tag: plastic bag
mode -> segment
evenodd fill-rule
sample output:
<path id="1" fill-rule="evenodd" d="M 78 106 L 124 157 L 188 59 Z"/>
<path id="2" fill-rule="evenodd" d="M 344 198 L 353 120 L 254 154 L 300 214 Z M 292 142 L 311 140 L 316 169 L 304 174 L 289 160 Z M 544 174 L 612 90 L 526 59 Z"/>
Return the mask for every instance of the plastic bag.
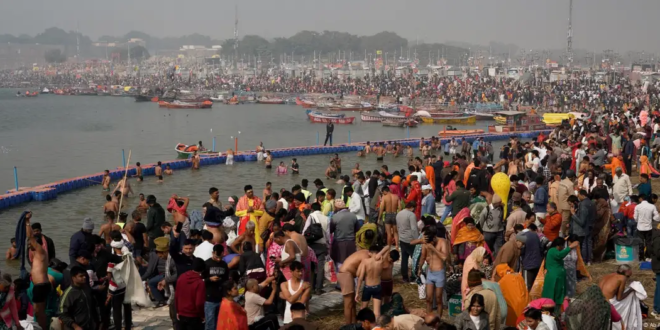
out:
<path id="1" fill-rule="evenodd" d="M 333 283 L 333 284 L 337 282 L 337 277 L 333 260 L 332 260 L 328 258 L 325 263 L 324 270 L 325 277 L 329 282 Z"/>
<path id="2" fill-rule="evenodd" d="M 421 300 L 425 300 L 426 298 L 426 283 L 425 274 L 424 276 L 423 274 L 419 276 L 417 280 L 418 290 L 419 299 Z"/>

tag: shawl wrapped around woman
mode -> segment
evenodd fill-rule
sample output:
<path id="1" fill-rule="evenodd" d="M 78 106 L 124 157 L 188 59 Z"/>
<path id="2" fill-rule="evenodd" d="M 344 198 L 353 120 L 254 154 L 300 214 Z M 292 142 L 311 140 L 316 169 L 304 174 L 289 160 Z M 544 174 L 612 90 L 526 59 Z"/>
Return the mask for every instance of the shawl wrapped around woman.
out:
<path id="1" fill-rule="evenodd" d="M 646 174 L 650 177 L 648 178 L 660 176 L 660 172 L 653 168 L 653 166 L 649 163 L 648 158 L 647 156 L 643 155 L 640 158 L 640 169 L 639 173 L 640 175 L 640 179 L 642 174 Z"/>
<path id="2" fill-rule="evenodd" d="M 245 310 L 237 303 L 233 301 L 223 297 L 221 304 L 217 320 L 217 330 L 248 330 L 249 328 L 247 322 L 247 314 Z"/>
<path id="3" fill-rule="evenodd" d="M 451 245 L 453 246 L 456 244 L 461 244 L 459 243 L 455 243 L 456 240 L 458 236 L 459 230 L 466 226 L 463 222 L 463 219 L 470 216 L 470 211 L 468 208 L 464 208 L 452 219 L 451 238 Z M 467 242 L 467 240 L 463 240 L 463 242 Z M 466 238 L 461 238 L 464 239 Z"/>
<path id="4" fill-rule="evenodd" d="M 468 289 L 468 285 L 467 281 L 469 272 L 474 269 L 475 270 L 479 270 L 484 258 L 486 251 L 485 247 L 477 247 L 465 260 L 462 271 L 461 284 L 461 291 L 462 299 L 465 299 Z"/>
<path id="5" fill-rule="evenodd" d="M 593 246 L 593 262 L 600 262 L 603 260 L 606 249 L 607 242 L 611 231 L 611 221 L 612 215 L 611 208 L 607 200 L 599 197 L 595 204 L 596 208 L 596 217 L 592 233 L 594 241 Z"/>
<path id="6" fill-rule="evenodd" d="M 518 273 L 513 273 L 513 270 L 506 264 L 499 264 L 495 270 L 500 278 L 498 282 L 501 288 L 504 297 L 507 303 L 507 314 L 506 325 L 509 326 L 515 327 L 517 316 L 522 314 L 529 301 L 529 294 L 523 277 Z"/>

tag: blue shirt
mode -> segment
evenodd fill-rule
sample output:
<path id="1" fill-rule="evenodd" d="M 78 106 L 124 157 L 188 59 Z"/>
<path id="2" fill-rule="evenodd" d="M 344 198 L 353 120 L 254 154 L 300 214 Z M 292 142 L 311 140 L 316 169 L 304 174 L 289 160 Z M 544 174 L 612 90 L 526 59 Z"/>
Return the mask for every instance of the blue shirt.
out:
<path id="1" fill-rule="evenodd" d="M 639 195 L 649 196 L 652 192 L 652 188 L 650 182 L 647 181 L 646 183 L 640 183 L 637 188 L 639 192 Z"/>
<path id="2" fill-rule="evenodd" d="M 549 196 L 545 186 L 542 186 L 538 187 L 534 195 L 534 207 L 533 211 L 536 213 L 544 213 L 547 211 L 546 206 L 548 203 Z"/>
<path id="3" fill-rule="evenodd" d="M 542 263 L 543 257 L 543 249 L 539 238 L 537 232 L 528 231 L 524 233 L 527 239 L 524 246 L 523 250 L 521 254 L 522 260 L 522 269 L 527 270 L 538 269 Z"/>
<path id="4" fill-rule="evenodd" d="M 424 197 L 422 201 L 422 205 L 421 212 L 422 215 L 427 214 L 432 215 L 436 215 L 435 200 L 435 199 L 432 193 L 430 193 Z"/>
<path id="5" fill-rule="evenodd" d="M 479 142 L 480 144 L 479 140 L 475 140 L 472 144 L 472 149 L 474 150 L 478 150 L 479 146 Z"/>

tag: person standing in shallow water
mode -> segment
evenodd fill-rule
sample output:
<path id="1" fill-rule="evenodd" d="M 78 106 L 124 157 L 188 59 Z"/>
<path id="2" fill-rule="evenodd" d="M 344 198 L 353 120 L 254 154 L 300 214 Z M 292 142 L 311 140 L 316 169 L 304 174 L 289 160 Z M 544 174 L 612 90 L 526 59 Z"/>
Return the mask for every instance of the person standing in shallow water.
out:
<path id="1" fill-rule="evenodd" d="M 163 173 L 162 164 L 160 160 L 159 162 L 158 160 L 157 165 L 154 170 L 155 170 L 155 176 L 156 176 L 158 180 L 157 182 L 163 182 Z"/>
<path id="2" fill-rule="evenodd" d="M 192 170 L 198 170 L 200 165 L 200 157 L 197 152 L 198 151 L 195 151 L 191 159 L 192 166 Z"/>

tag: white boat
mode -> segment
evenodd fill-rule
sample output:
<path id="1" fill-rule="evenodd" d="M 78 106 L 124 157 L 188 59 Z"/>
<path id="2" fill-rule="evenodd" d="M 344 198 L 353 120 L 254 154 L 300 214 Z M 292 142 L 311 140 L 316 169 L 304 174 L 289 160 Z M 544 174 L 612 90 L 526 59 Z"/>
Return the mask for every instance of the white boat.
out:
<path id="1" fill-rule="evenodd" d="M 214 101 L 224 102 L 225 100 L 224 96 L 223 95 L 219 95 L 216 97 L 210 97 L 211 100 Z"/>
<path id="2" fill-rule="evenodd" d="M 41 92 L 41 94 L 49 94 L 50 92 L 51 91 L 47 88 L 44 88 Z"/>

